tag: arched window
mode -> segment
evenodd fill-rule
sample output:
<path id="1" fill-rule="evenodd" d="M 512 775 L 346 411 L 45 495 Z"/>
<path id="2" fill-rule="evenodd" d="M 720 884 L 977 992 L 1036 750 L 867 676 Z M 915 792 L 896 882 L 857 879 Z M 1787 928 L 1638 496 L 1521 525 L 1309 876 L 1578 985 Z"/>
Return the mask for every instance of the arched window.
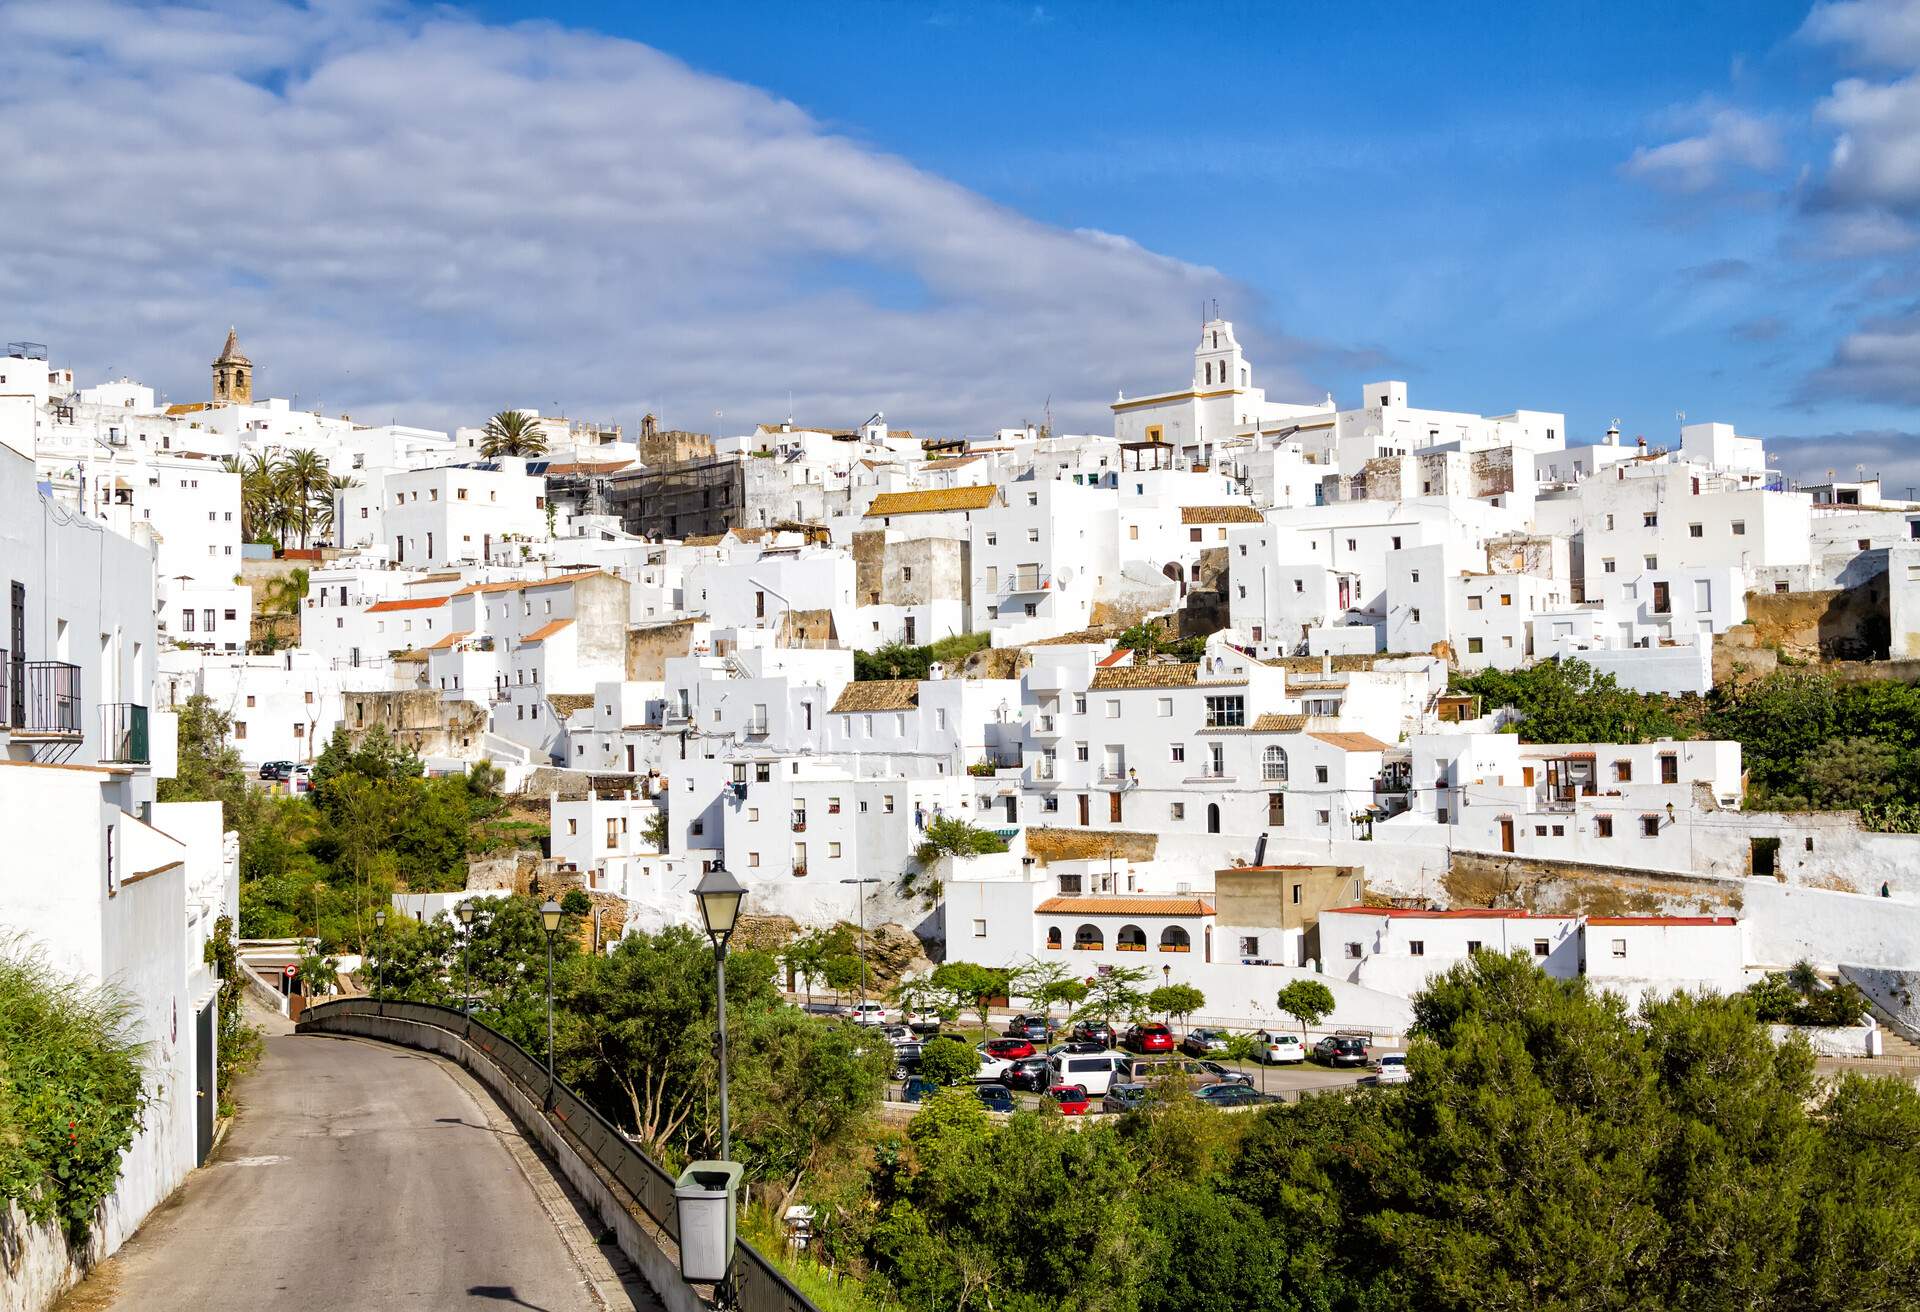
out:
<path id="1" fill-rule="evenodd" d="M 1205 373 L 1205 382 L 1210 386 L 1212 382 L 1212 362 L 1206 362 L 1203 366 Z"/>
<path id="2" fill-rule="evenodd" d="M 1221 812 L 1218 803 L 1209 803 L 1206 815 L 1207 824 L 1206 831 L 1212 834 L 1217 834 L 1221 832 Z"/>
<path id="3" fill-rule="evenodd" d="M 1076 928 L 1074 946 L 1076 950 L 1098 950 L 1104 948 L 1104 939 L 1099 927 L 1089 923 Z"/>
<path id="4" fill-rule="evenodd" d="M 1288 757 L 1283 748 L 1276 745 L 1266 747 L 1263 756 L 1263 779 L 1270 781 L 1286 781 L 1288 777 Z"/>
<path id="5" fill-rule="evenodd" d="M 1052 950 L 1059 950 L 1062 945 L 1062 932 L 1058 926 L 1052 926 L 1048 928 L 1047 941 L 1047 949 Z"/>
<path id="6" fill-rule="evenodd" d="M 1128 924 L 1122 926 L 1118 933 L 1116 945 L 1117 950 L 1143 952 L 1147 950 L 1146 937 L 1143 930 L 1137 925 Z"/>
<path id="7" fill-rule="evenodd" d="M 1179 926 L 1168 926 L 1161 933 L 1159 942 L 1160 952 L 1189 952 L 1191 947 L 1190 937 L 1187 931 Z"/>

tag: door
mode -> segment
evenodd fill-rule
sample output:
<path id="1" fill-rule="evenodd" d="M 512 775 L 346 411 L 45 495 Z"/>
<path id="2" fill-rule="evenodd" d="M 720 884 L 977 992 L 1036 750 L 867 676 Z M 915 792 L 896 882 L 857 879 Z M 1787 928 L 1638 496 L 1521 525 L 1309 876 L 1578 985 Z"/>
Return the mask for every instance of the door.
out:
<path id="1" fill-rule="evenodd" d="M 912 646 L 916 644 L 916 622 L 914 617 L 910 616 L 905 619 L 905 645 Z"/>
<path id="2" fill-rule="evenodd" d="M 1012 824 L 1017 823 L 1018 818 L 1017 809 L 1017 796 L 1009 795 L 1004 800 L 1006 822 Z"/>
<path id="3" fill-rule="evenodd" d="M 1110 793 L 1109 820 L 1114 823 L 1121 823 L 1123 816 L 1122 794 L 1117 790 Z"/>
<path id="4" fill-rule="evenodd" d="M 632 773 L 636 772 L 636 748 L 634 744 L 630 743 L 626 745 L 626 769 L 628 773 Z"/>
<path id="5" fill-rule="evenodd" d="M 487 533 L 483 535 L 483 562 L 489 562 L 491 559 L 491 534 Z"/>
<path id="6" fill-rule="evenodd" d="M 218 995 L 197 1014 L 195 1025 L 196 1111 L 196 1165 L 204 1164 L 211 1150 L 218 1092 L 215 1083 L 215 1011 Z"/>
<path id="7" fill-rule="evenodd" d="M 1510 818 L 1501 818 L 1499 822 L 1501 841 L 1501 851 L 1511 854 L 1515 849 L 1515 836 L 1514 821 Z"/>
<path id="8" fill-rule="evenodd" d="M 1081 826 L 1086 826 L 1090 824 L 1090 803 L 1088 795 L 1082 794 L 1078 796 L 1078 821 Z"/>
<path id="9" fill-rule="evenodd" d="M 7 723 L 19 727 L 25 723 L 26 591 L 24 582 L 15 581 L 11 584 L 10 653 L 10 663 L 5 672 L 10 715 Z"/>
<path id="10" fill-rule="evenodd" d="M 1211 834 L 1217 834 L 1221 832 L 1221 813 L 1219 805 L 1215 803 L 1209 803 L 1206 813 L 1206 831 Z"/>

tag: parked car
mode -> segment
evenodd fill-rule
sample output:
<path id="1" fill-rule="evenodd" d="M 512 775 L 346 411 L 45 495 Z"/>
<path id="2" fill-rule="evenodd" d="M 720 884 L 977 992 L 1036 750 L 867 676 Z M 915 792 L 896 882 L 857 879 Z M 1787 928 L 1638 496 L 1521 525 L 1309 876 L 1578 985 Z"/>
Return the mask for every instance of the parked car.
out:
<path id="1" fill-rule="evenodd" d="M 1287 1064 L 1305 1062 L 1307 1054 L 1304 1043 L 1299 1036 L 1285 1033 L 1274 1034 L 1263 1030 L 1255 1033 L 1256 1059 L 1264 1064 Z"/>
<path id="2" fill-rule="evenodd" d="M 1118 1054 L 1103 1051 L 1091 1054 L 1062 1053 L 1049 1058 L 1049 1087 L 1071 1084 L 1078 1085 L 1091 1095 L 1102 1097 L 1117 1077 L 1124 1080 L 1126 1076 L 1116 1074 L 1117 1069 L 1126 1059 Z"/>
<path id="3" fill-rule="evenodd" d="M 1218 1107 L 1231 1107 L 1255 1105 L 1264 1101 L 1259 1093 L 1247 1085 L 1238 1083 L 1215 1083 L 1194 1090 L 1194 1097 L 1207 1105 Z"/>
<path id="4" fill-rule="evenodd" d="M 905 1103 L 916 1103 L 928 1100 L 937 1092 L 937 1086 L 931 1081 L 921 1076 L 912 1076 L 905 1083 L 901 1099 Z"/>
<path id="5" fill-rule="evenodd" d="M 995 1084 L 984 1084 L 976 1087 L 976 1095 L 989 1111 L 1010 1112 L 1015 1110 L 1014 1101 L 1010 1093 L 1005 1087 Z"/>
<path id="6" fill-rule="evenodd" d="M 1325 1036 L 1316 1043 L 1313 1050 L 1313 1059 L 1322 1064 L 1335 1067 L 1354 1067 L 1365 1066 L 1368 1061 L 1366 1044 L 1360 1037 L 1336 1034 Z"/>
<path id="7" fill-rule="evenodd" d="M 1203 1058 L 1225 1053 L 1227 1049 L 1228 1030 L 1214 1028 L 1200 1028 L 1189 1031 L 1179 1046 L 1182 1052 L 1197 1058 Z"/>
<path id="8" fill-rule="evenodd" d="M 1375 1062 L 1377 1084 L 1396 1084 L 1410 1082 L 1410 1073 L 1407 1066 L 1407 1055 L 1403 1052 L 1381 1053 Z"/>
<path id="9" fill-rule="evenodd" d="M 1091 1109 L 1091 1101 L 1088 1093 L 1083 1087 L 1076 1085 L 1064 1085 L 1047 1090 L 1045 1097 L 1054 1103 L 1063 1115 L 1077 1116 L 1086 1114 Z"/>
<path id="10" fill-rule="evenodd" d="M 1196 1068 L 1207 1077 L 1211 1077 L 1211 1082 L 1251 1085 L 1254 1079 L 1250 1073 L 1209 1060 L 1200 1060 L 1189 1063 L 1190 1067 Z"/>
<path id="11" fill-rule="evenodd" d="M 897 1046 L 901 1044 L 912 1042 L 918 1042 L 918 1037 L 909 1026 L 899 1024 L 890 1024 L 880 1027 L 879 1034 L 889 1042 Z"/>
<path id="12" fill-rule="evenodd" d="M 264 762 L 258 770 L 258 778 L 263 781 L 274 781 L 287 779 L 295 763 L 285 760 Z"/>
<path id="13" fill-rule="evenodd" d="M 1131 1026 L 1123 1040 L 1123 1047 L 1139 1053 L 1171 1053 L 1176 1046 L 1172 1032 L 1168 1027 L 1158 1024 L 1143 1024 Z"/>
<path id="14" fill-rule="evenodd" d="M 1129 1082 L 1111 1084 L 1101 1103 L 1101 1111 L 1111 1113 L 1123 1113 L 1136 1109 L 1144 1103 L 1148 1095 L 1148 1089 L 1145 1084 Z"/>
<path id="15" fill-rule="evenodd" d="M 1038 1054 L 1012 1061 L 1002 1081 L 1008 1088 L 1038 1092 L 1046 1090 L 1049 1078 L 1049 1062 L 1047 1057 Z"/>
<path id="16" fill-rule="evenodd" d="M 918 1041 L 893 1045 L 894 1065 L 894 1079 L 904 1079 L 919 1068 L 921 1058 L 922 1046 Z"/>
<path id="17" fill-rule="evenodd" d="M 978 1083 L 1001 1083 L 1014 1059 L 999 1056 L 989 1051 L 987 1044 L 981 1044 L 976 1048 L 979 1064 L 973 1079 Z"/>
<path id="18" fill-rule="evenodd" d="M 1076 1040 L 1095 1041 L 1101 1043 L 1104 1049 L 1110 1049 L 1116 1045 L 1118 1036 L 1112 1026 L 1106 1022 L 1092 1021 L 1076 1022 L 1069 1037 Z"/>
<path id="19" fill-rule="evenodd" d="M 917 1009 L 906 1013 L 904 1020 L 909 1027 L 920 1033 L 930 1033 L 938 1030 L 941 1020 L 939 1013 L 926 1009 Z"/>
<path id="20" fill-rule="evenodd" d="M 1034 1015 L 1024 1015 L 1015 1017 L 1008 1022 L 1004 1031 L 1007 1036 L 1025 1039 L 1035 1043 L 1042 1043 L 1051 1039 L 1055 1031 L 1053 1023 L 1044 1016 Z"/>
<path id="21" fill-rule="evenodd" d="M 847 1013 L 856 1024 L 867 1026 L 881 1026 L 896 1022 L 899 1013 L 881 1003 L 870 1001 L 856 1004 L 849 1009 Z"/>
<path id="22" fill-rule="evenodd" d="M 1082 1055 L 1100 1053 L 1109 1051 L 1108 1046 L 1097 1040 L 1081 1039 L 1073 1039 L 1062 1043 L 1058 1043 L 1049 1048 L 1047 1053 L 1049 1057 L 1059 1055 L 1064 1053 Z"/>
<path id="23" fill-rule="evenodd" d="M 1031 1042 L 1024 1038 L 1003 1037 L 989 1040 L 980 1046 L 984 1051 L 996 1057 L 1015 1060 L 1035 1055 L 1036 1050 Z"/>
<path id="24" fill-rule="evenodd" d="M 310 764 L 301 763 L 293 766 L 291 771 L 285 778 L 289 786 L 289 791 L 295 794 L 311 792 L 314 787 L 311 776 L 312 768 Z"/>
<path id="25" fill-rule="evenodd" d="M 1202 1062 L 1180 1057 L 1162 1058 L 1122 1056 L 1116 1061 L 1116 1078 L 1124 1082 L 1149 1083 L 1175 1070 L 1185 1077 L 1190 1087 L 1226 1082 L 1248 1083 L 1248 1076 L 1212 1062 Z"/>
<path id="26" fill-rule="evenodd" d="M 801 1010 L 807 1014 L 826 1017 L 835 1017 L 847 1015 L 847 1009 L 839 1004 L 824 1002 L 802 1003 Z"/>

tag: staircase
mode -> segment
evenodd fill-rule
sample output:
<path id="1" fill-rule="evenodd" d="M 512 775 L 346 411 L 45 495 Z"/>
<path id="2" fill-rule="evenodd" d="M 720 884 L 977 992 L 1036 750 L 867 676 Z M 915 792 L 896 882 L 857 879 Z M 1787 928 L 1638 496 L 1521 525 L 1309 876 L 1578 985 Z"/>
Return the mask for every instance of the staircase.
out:
<path id="1" fill-rule="evenodd" d="M 1883 1025 L 1880 1029 L 1882 1044 L 1882 1060 L 1920 1067 L 1920 1046 L 1902 1037 Z"/>

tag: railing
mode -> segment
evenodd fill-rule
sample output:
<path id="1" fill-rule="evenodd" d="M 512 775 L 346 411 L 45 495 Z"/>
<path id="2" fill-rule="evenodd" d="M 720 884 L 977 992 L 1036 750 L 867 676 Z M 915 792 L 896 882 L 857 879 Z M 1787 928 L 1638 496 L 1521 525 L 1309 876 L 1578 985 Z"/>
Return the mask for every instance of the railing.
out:
<path id="1" fill-rule="evenodd" d="M 647 1217 L 671 1238 L 678 1239 L 678 1211 L 674 1196 L 675 1179 L 666 1169 L 638 1150 L 621 1130 L 561 1082 L 547 1080 L 544 1063 L 493 1029 L 452 1009 L 420 1003 L 379 1002 L 363 997 L 317 1003 L 305 1009 L 298 1026 L 301 1031 L 366 1032 L 353 1022 L 384 1019 L 413 1023 L 451 1033 L 505 1076 L 534 1108 L 552 1102 L 549 1116 L 571 1138 L 574 1149 L 617 1183 Z M 817 1308 L 744 1238 L 738 1242 L 730 1278 L 739 1312 L 817 1312 Z"/>
<path id="2" fill-rule="evenodd" d="M 745 735 L 749 737 L 766 737 L 769 732 L 769 724 L 766 719 L 749 720 L 744 730 Z"/>
<path id="3" fill-rule="evenodd" d="M 1001 596 L 1008 596 L 1049 591 L 1051 584 L 1051 576 L 1049 571 L 1028 571 L 1022 570 L 1010 575 L 1003 583 L 999 591 Z"/>
<path id="4" fill-rule="evenodd" d="M 85 736 L 81 722 L 80 667 L 66 662 L 11 660 L 0 659 L 0 672 L 4 673 L 5 693 L 0 718 L 15 734 L 77 739 Z"/>
<path id="5" fill-rule="evenodd" d="M 100 708 L 102 723 L 102 761 L 107 763 L 150 764 L 149 731 L 149 710 L 145 705 L 130 703 L 109 703 Z"/>

